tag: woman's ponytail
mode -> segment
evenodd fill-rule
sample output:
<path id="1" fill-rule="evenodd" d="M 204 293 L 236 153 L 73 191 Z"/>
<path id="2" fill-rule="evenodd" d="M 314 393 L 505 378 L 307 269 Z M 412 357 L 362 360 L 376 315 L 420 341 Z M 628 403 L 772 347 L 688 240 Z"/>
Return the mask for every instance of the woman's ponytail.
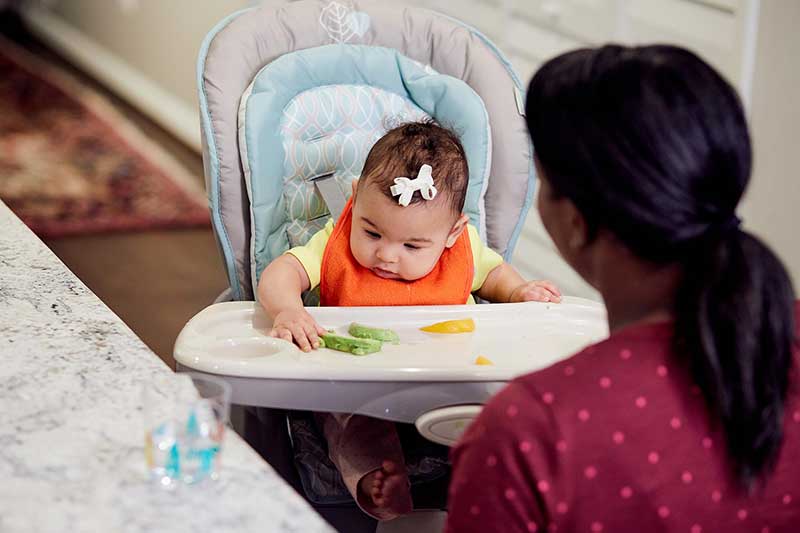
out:
<path id="1" fill-rule="evenodd" d="M 792 349 L 795 342 L 794 295 L 789 276 L 776 256 L 754 236 L 737 229 L 695 245 L 684 262 L 684 279 L 676 298 L 676 354 L 684 358 L 695 382 L 702 392 L 715 420 L 719 422 L 724 432 L 728 455 L 737 477 L 747 488 L 773 467 L 782 442 L 783 408 L 787 392 L 789 370 L 793 363 Z"/>

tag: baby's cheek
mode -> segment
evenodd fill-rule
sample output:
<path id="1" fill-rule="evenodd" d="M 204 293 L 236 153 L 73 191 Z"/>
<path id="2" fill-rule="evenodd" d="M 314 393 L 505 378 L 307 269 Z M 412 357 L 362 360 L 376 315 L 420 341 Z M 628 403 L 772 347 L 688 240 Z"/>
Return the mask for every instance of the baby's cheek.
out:
<path id="1" fill-rule="evenodd" d="M 365 268 L 371 268 L 370 260 L 369 247 L 357 237 L 351 234 L 350 245 L 351 253 L 358 263 Z"/>
<path id="2" fill-rule="evenodd" d="M 436 266 L 441 256 L 441 253 L 433 252 L 434 253 L 429 252 L 425 253 L 419 253 L 409 257 L 409 265 L 408 269 L 409 275 L 406 279 L 419 279 L 428 275 Z"/>

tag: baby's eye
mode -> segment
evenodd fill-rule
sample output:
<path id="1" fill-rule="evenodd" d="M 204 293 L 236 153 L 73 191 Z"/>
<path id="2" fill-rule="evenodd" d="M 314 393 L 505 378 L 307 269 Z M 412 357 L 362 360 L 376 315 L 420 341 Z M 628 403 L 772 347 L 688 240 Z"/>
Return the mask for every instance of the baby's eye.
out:
<path id="1" fill-rule="evenodd" d="M 419 246 L 412 244 L 407 243 L 404 245 L 407 249 L 414 250 L 419 250 L 420 248 Z"/>
<path id="2" fill-rule="evenodd" d="M 381 236 L 377 233 L 369 230 L 365 230 L 366 233 L 370 238 L 375 239 L 379 239 L 380 237 Z"/>

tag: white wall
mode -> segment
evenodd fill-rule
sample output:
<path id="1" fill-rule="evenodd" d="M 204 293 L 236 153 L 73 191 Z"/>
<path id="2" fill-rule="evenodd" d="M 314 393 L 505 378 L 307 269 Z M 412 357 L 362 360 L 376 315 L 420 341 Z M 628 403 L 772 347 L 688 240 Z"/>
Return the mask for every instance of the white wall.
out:
<path id="1" fill-rule="evenodd" d="M 253 4 L 248 0 L 40 0 L 29 5 L 44 5 L 50 9 L 29 9 L 25 17 L 34 32 L 123 97 L 138 107 L 187 144 L 198 149 L 200 145 L 195 69 L 199 48 L 207 32 L 220 20 L 230 13 Z"/>
<path id="2" fill-rule="evenodd" d="M 800 166 L 797 159 L 800 154 L 800 53 L 800 1 L 762 0 L 750 117 L 755 150 L 754 159 L 755 168 L 753 178 L 740 211 L 747 228 L 764 239 L 779 255 L 791 271 L 796 291 L 800 291 Z"/>
<path id="3" fill-rule="evenodd" d="M 189 105 L 196 106 L 195 64 L 202 39 L 216 23 L 230 13 L 249 5 L 246 0 L 57 0 L 53 4 L 53 11 L 72 26 L 85 34 L 117 56 Z"/>

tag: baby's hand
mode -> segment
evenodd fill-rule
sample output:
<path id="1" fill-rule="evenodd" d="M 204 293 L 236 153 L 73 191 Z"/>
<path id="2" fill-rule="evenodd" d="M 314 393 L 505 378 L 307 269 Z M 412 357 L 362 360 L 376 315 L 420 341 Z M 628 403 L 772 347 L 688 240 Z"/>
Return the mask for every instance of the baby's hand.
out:
<path id="1" fill-rule="evenodd" d="M 559 303 L 561 300 L 561 294 L 558 288 L 552 283 L 548 281 L 530 281 L 519 286 L 512 291 L 509 302 L 522 302 L 531 301 Z"/>
<path id="2" fill-rule="evenodd" d="M 273 322 L 273 327 L 270 332 L 270 336 L 280 338 L 290 342 L 294 341 L 304 352 L 310 352 L 312 348 L 317 349 L 321 345 L 319 335 L 326 333 L 326 330 L 318 325 L 308 312 L 304 309 L 283 311 L 277 314 Z"/>

